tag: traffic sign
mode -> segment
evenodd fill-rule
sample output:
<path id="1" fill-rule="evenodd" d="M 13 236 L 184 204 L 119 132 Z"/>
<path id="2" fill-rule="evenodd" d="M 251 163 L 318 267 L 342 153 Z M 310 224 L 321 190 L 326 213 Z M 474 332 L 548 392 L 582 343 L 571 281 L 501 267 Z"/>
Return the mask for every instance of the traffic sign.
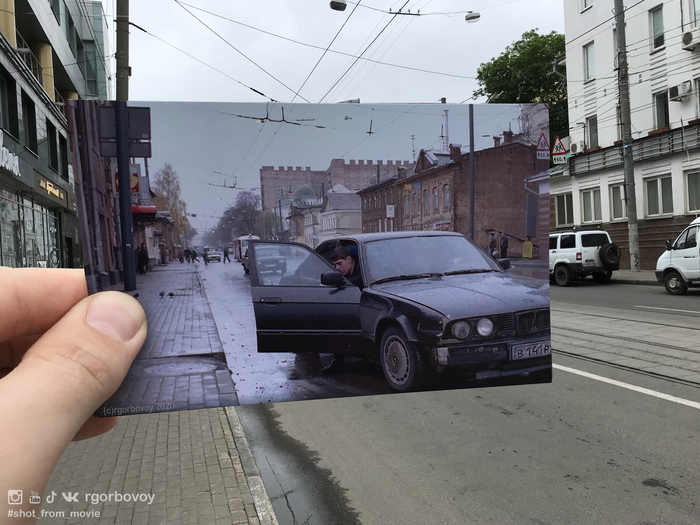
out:
<path id="1" fill-rule="evenodd" d="M 566 163 L 567 159 L 567 152 L 562 142 L 558 136 L 556 136 L 552 150 L 552 160 L 554 164 Z"/>
<path id="2" fill-rule="evenodd" d="M 550 151 L 549 144 L 546 137 L 544 133 L 542 133 L 538 142 L 537 147 L 537 160 L 549 160 L 550 156 Z"/>

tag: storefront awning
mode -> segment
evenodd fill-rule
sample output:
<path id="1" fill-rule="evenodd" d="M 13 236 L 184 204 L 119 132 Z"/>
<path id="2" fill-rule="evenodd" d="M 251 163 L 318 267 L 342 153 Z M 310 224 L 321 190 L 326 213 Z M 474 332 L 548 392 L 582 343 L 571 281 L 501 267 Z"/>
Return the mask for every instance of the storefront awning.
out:
<path id="1" fill-rule="evenodd" d="M 132 214 L 132 218 L 133 222 L 137 222 L 141 223 L 148 222 L 155 222 L 157 213 L 156 206 L 131 205 Z"/>

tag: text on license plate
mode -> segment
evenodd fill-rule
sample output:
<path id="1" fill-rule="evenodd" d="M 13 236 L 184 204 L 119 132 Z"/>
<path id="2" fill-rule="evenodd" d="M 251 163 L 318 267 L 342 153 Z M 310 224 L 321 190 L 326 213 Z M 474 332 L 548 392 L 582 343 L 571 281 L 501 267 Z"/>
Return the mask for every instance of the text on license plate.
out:
<path id="1" fill-rule="evenodd" d="M 510 356 L 511 360 L 517 360 L 538 357 L 551 354 L 551 341 L 546 341 L 542 342 L 538 342 L 522 344 L 510 345 Z"/>

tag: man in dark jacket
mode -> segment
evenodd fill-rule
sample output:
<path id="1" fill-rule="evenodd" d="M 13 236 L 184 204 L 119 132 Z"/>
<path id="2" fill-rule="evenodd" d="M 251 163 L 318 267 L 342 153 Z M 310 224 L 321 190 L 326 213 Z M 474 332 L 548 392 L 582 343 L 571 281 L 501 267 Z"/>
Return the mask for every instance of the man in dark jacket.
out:
<path id="1" fill-rule="evenodd" d="M 344 275 L 346 279 L 354 285 L 361 289 L 364 287 L 358 260 L 355 253 L 347 247 L 343 246 L 339 246 L 331 252 L 330 259 L 337 271 Z M 334 373 L 343 369 L 345 358 L 345 354 L 337 353 L 333 355 L 331 363 L 322 369 L 322 373 Z"/>

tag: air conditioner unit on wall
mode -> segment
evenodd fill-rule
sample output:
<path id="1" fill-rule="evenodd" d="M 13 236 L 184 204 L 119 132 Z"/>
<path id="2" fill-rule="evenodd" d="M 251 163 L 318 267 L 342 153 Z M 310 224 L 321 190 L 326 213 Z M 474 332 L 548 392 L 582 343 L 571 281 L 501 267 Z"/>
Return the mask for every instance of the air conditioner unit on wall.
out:
<path id="1" fill-rule="evenodd" d="M 691 51 L 695 50 L 698 45 L 700 45 L 700 28 L 695 27 L 689 31 L 684 33 L 682 39 L 682 43 L 683 49 Z"/>
<path id="2" fill-rule="evenodd" d="M 583 152 L 586 148 L 585 147 L 585 142 L 583 141 L 572 141 L 571 145 L 570 146 L 570 153 L 573 155 L 579 154 Z"/>
<path id="3" fill-rule="evenodd" d="M 692 91 L 692 81 L 685 81 L 680 84 L 676 86 L 673 86 L 668 89 L 668 97 L 670 101 L 680 101 L 684 98 L 690 95 Z"/>

